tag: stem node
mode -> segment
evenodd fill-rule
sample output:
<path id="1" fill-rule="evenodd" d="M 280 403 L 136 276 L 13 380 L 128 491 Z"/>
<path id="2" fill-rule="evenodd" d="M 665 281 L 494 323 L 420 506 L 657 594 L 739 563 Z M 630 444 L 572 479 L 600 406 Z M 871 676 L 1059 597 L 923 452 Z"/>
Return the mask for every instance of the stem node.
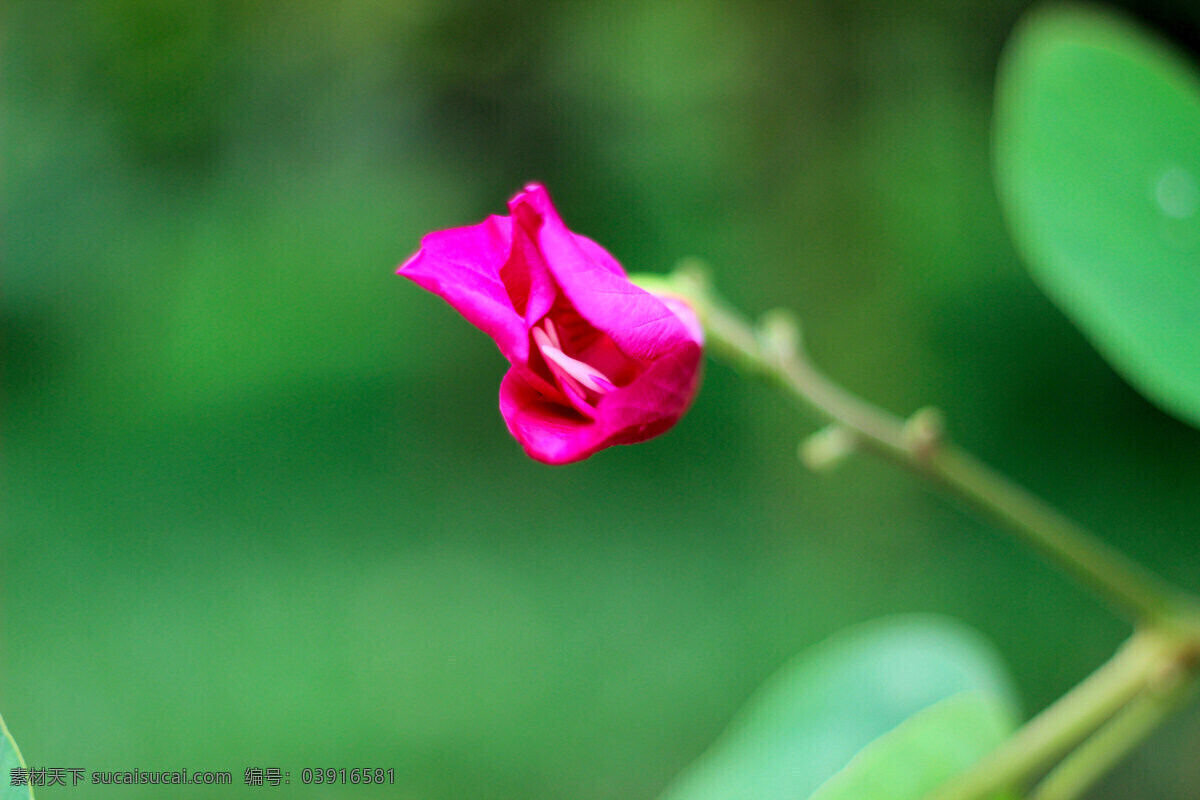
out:
<path id="1" fill-rule="evenodd" d="M 1073 800 L 1183 702 L 1200 681 L 1200 602 L 1125 556 L 1030 492 L 947 440 L 943 414 L 928 407 L 903 420 L 853 394 L 817 370 L 803 353 L 799 322 L 788 311 L 767 312 L 755 327 L 719 299 L 706 274 L 691 261 L 667 279 L 674 291 L 689 301 L 703 323 L 712 352 L 728 359 L 734 366 L 783 388 L 831 424 L 800 443 L 799 458 L 813 470 L 829 470 L 854 452 L 868 450 L 937 483 L 1002 522 L 1050 560 L 1100 595 L 1135 623 L 1135 636 L 1106 664 L 1024 726 L 994 753 L 935 792 L 937 800 L 983 800 L 1008 787 L 1020 786 L 1057 765 L 1037 791 L 1037 800 Z"/>
<path id="2" fill-rule="evenodd" d="M 833 424 L 822 429 L 806 438 L 801 442 L 798 453 L 801 460 L 808 468 L 815 472 L 829 471 L 839 466 L 857 450 L 857 442 L 854 433 L 839 424 Z"/>
<path id="3" fill-rule="evenodd" d="M 802 336 L 800 323 L 795 314 L 788 309 L 777 308 L 764 313 L 759 319 L 757 335 L 765 352 L 769 353 L 782 364 L 800 357 L 802 351 Z"/>
<path id="4" fill-rule="evenodd" d="M 945 415 L 940 409 L 933 407 L 924 407 L 913 414 L 904 422 L 903 437 L 917 462 L 926 463 L 945 440 Z"/>

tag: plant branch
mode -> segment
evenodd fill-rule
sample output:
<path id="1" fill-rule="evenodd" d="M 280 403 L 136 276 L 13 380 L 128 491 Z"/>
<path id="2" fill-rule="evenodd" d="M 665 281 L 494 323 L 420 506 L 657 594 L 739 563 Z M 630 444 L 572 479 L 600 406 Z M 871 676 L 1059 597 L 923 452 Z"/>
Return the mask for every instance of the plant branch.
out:
<path id="1" fill-rule="evenodd" d="M 1048 774 L 1030 795 L 1030 800 L 1076 800 L 1123 757 L 1141 742 L 1186 699 L 1193 687 L 1178 674 L 1173 674 L 1164 681 L 1169 685 L 1161 686 L 1153 683 L 1148 686 L 1103 727 L 1084 742 Z"/>
<path id="2" fill-rule="evenodd" d="M 725 305 L 710 289 L 703 275 L 685 266 L 667 278 L 639 277 L 639 282 L 648 289 L 680 295 L 697 311 L 706 331 L 710 349 L 739 368 L 777 384 L 833 426 L 808 442 L 801 452 L 811 467 L 827 467 L 854 449 L 870 451 L 937 482 L 987 514 L 1002 521 L 1045 556 L 1100 595 L 1133 622 L 1181 617 L 1187 613 L 1196 618 L 1195 604 L 1172 586 L 1097 538 L 1034 495 L 945 439 L 940 412 L 927 408 L 905 420 L 871 404 L 842 388 L 814 367 L 802 349 L 798 323 L 784 312 L 770 312 L 756 329 L 745 318 Z"/>
<path id="3" fill-rule="evenodd" d="M 934 792 L 928 800 L 968 800 L 992 797 L 999 791 L 1017 786 L 1031 777 L 1042 773 L 1108 721 L 1147 689 L 1160 666 L 1165 648 L 1160 636 L 1140 632 L 1124 644 L 1113 657 L 1066 694 L 1023 726 L 999 747 L 978 763 Z"/>
<path id="4" fill-rule="evenodd" d="M 940 411 L 923 409 L 905 420 L 873 405 L 833 382 L 811 364 L 803 350 L 799 323 L 784 311 L 768 312 L 756 327 L 717 298 L 700 269 L 682 267 L 668 277 L 640 276 L 636 282 L 652 292 L 679 295 L 697 312 L 706 332 L 710 350 L 740 369 L 778 385 L 830 425 L 802 443 L 801 458 L 814 469 L 829 468 L 856 450 L 870 451 L 931 480 L 1004 523 L 1040 553 L 1109 602 L 1135 624 L 1135 635 L 1104 665 L 1029 722 L 982 761 L 935 792 L 930 800 L 984 800 L 1003 790 L 1024 785 L 1059 763 L 1037 790 L 1036 800 L 1072 800 L 1170 713 L 1200 678 L 1200 603 L 1097 538 L 1045 502 L 946 439 Z M 1170 690 L 1163 690 L 1163 676 L 1170 676 Z"/>

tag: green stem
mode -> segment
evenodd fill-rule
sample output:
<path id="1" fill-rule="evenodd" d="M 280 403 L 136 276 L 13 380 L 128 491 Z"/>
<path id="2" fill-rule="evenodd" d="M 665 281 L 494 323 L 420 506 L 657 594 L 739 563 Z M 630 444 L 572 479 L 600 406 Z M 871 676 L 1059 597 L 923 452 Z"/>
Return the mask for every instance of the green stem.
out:
<path id="1" fill-rule="evenodd" d="M 680 271 L 665 282 L 642 281 L 656 291 L 671 291 L 685 298 L 697 311 L 706 330 L 709 348 L 741 368 L 774 382 L 843 432 L 852 446 L 870 451 L 935 480 L 986 513 L 1005 522 L 1045 556 L 1101 595 L 1132 621 L 1158 620 L 1177 615 L 1189 603 L 1169 584 L 1098 539 L 1040 499 L 963 450 L 944 441 L 937 414 L 927 409 L 907 421 L 868 403 L 827 378 L 809 362 L 800 346 L 798 325 L 780 313 L 767 317 L 758 332 L 744 318 L 721 303 L 694 272 Z"/>
<path id="2" fill-rule="evenodd" d="M 1038 785 L 1030 796 L 1030 800 L 1076 800 L 1125 755 L 1142 741 L 1168 716 L 1177 709 L 1190 692 L 1191 687 L 1184 680 L 1175 680 L 1170 687 L 1148 686 L 1111 720 L 1065 759 Z"/>
<path id="3" fill-rule="evenodd" d="M 929 459 L 929 471 L 944 484 L 992 515 L 1002 520 L 1044 555 L 1115 606 L 1134 622 L 1163 619 L 1185 604 L 1179 592 L 1155 575 L 1091 534 L 1035 495 L 1011 481 L 962 449 L 949 445 L 938 449 Z"/>
<path id="4" fill-rule="evenodd" d="M 1038 800 L 1069 800 L 1079 793 L 1165 717 L 1200 679 L 1200 603 L 1101 541 L 1036 496 L 945 439 L 939 412 L 924 409 L 905 421 L 848 392 L 816 369 L 802 352 L 799 324 L 781 311 L 765 316 L 758 329 L 712 294 L 702 273 L 682 268 L 669 277 L 643 276 L 638 282 L 650 291 L 679 295 L 695 309 L 705 329 L 710 351 L 741 369 L 779 385 L 832 426 L 810 438 L 800 452 L 811 467 L 828 467 L 853 450 L 868 450 L 932 480 L 1009 526 L 1043 555 L 1100 595 L 1134 622 L 1137 633 L 1102 667 L 1024 726 L 991 755 L 935 793 L 936 800 L 982 800 L 1005 788 L 1024 784 L 1062 760 L 1039 790 Z M 1178 689 L 1164 694 L 1154 687 L 1164 674 L 1176 676 Z"/>
<path id="5" fill-rule="evenodd" d="M 1136 634 L 1108 661 L 1065 695 L 1027 723 L 1002 745 L 973 767 L 939 789 L 928 800 L 967 800 L 990 797 L 1004 789 L 1014 787 L 1029 777 L 1042 773 L 1145 691 L 1159 667 L 1166 648 L 1161 638 L 1148 634 Z"/>

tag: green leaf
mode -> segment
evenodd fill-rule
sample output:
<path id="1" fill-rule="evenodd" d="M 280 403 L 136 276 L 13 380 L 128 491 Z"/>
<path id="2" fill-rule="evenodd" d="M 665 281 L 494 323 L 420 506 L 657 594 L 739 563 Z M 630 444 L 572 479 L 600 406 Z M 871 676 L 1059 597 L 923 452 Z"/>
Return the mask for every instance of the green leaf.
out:
<path id="1" fill-rule="evenodd" d="M 0 800 L 33 800 L 32 786 L 13 786 L 11 780 L 12 770 L 16 768 L 22 768 L 26 766 L 16 743 L 4 722 L 0 716 Z"/>
<path id="2" fill-rule="evenodd" d="M 843 631 L 805 652 L 783 668 L 756 693 L 709 750 L 676 779 L 661 796 L 661 800 L 794 800 L 807 797 L 848 763 L 863 748 L 917 712 L 963 692 L 981 692 L 1010 709 L 1015 706 L 1008 674 L 991 646 L 973 630 L 952 620 L 929 616 L 890 617 Z"/>
<path id="3" fill-rule="evenodd" d="M 1119 372 L 1154 403 L 1192 424 L 1200 426 L 1200 83 L 1189 64 L 1161 41 L 1113 13 L 1066 6 L 1032 13 L 1021 23 L 1009 43 L 998 74 L 994 127 L 995 171 L 1001 202 L 1015 242 L 1041 286 Z"/>
<path id="4" fill-rule="evenodd" d="M 819 789 L 810 800 L 920 800 L 946 780 L 969 767 L 1004 741 L 1015 728 L 1016 720 L 1010 706 L 985 693 L 971 692 L 956 695 L 918 713 L 865 748 L 841 771 Z M 999 794 L 998 799 L 1009 795 Z"/>

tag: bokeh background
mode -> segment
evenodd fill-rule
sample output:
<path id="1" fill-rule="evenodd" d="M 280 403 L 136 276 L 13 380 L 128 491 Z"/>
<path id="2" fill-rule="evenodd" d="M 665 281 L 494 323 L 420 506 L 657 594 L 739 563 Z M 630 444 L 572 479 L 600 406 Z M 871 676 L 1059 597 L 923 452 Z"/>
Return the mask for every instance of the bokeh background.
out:
<path id="1" fill-rule="evenodd" d="M 998 645 L 1034 712 L 1104 660 L 1128 631 L 1103 608 L 1003 535 L 906 475 L 865 459 L 816 477 L 795 460 L 795 444 L 814 427 L 776 394 L 712 363 L 692 412 L 667 436 L 560 469 L 529 462 L 506 432 L 495 405 L 504 359 L 443 303 L 392 274 L 428 230 L 481 221 L 527 180 L 545 181 L 569 225 L 606 245 L 631 271 L 667 270 L 682 255 L 707 259 L 724 293 L 750 312 L 786 305 L 801 313 L 812 354 L 845 384 L 899 413 L 938 404 L 958 439 L 1171 579 L 1200 590 L 1200 433 L 1158 412 L 1121 381 L 1029 280 L 1006 235 L 989 174 L 989 124 L 996 59 L 1025 2 L 822 2 L 666 0 L 587 4 L 546 0 L 305 3 L 9 0 L 0 10 L 3 149 L 2 421 L 3 523 L 0 583 L 0 708 L 32 765 L 110 769 L 231 769 L 238 784 L 246 767 L 381 766 L 397 770 L 394 788 L 182 789 L 195 799 L 259 790 L 279 797 L 649 799 L 710 743 L 745 697 L 790 656 L 842 626 L 896 611 L 939 611 L 968 621 Z M 1195 798 L 1200 792 L 1200 714 L 1192 710 L 1161 732 L 1097 790 L 1095 797 Z M 1200 14 L 1189 2 L 1123 5 L 1196 54 Z M 79 787 L 38 796 L 152 797 L 157 789 Z"/>

